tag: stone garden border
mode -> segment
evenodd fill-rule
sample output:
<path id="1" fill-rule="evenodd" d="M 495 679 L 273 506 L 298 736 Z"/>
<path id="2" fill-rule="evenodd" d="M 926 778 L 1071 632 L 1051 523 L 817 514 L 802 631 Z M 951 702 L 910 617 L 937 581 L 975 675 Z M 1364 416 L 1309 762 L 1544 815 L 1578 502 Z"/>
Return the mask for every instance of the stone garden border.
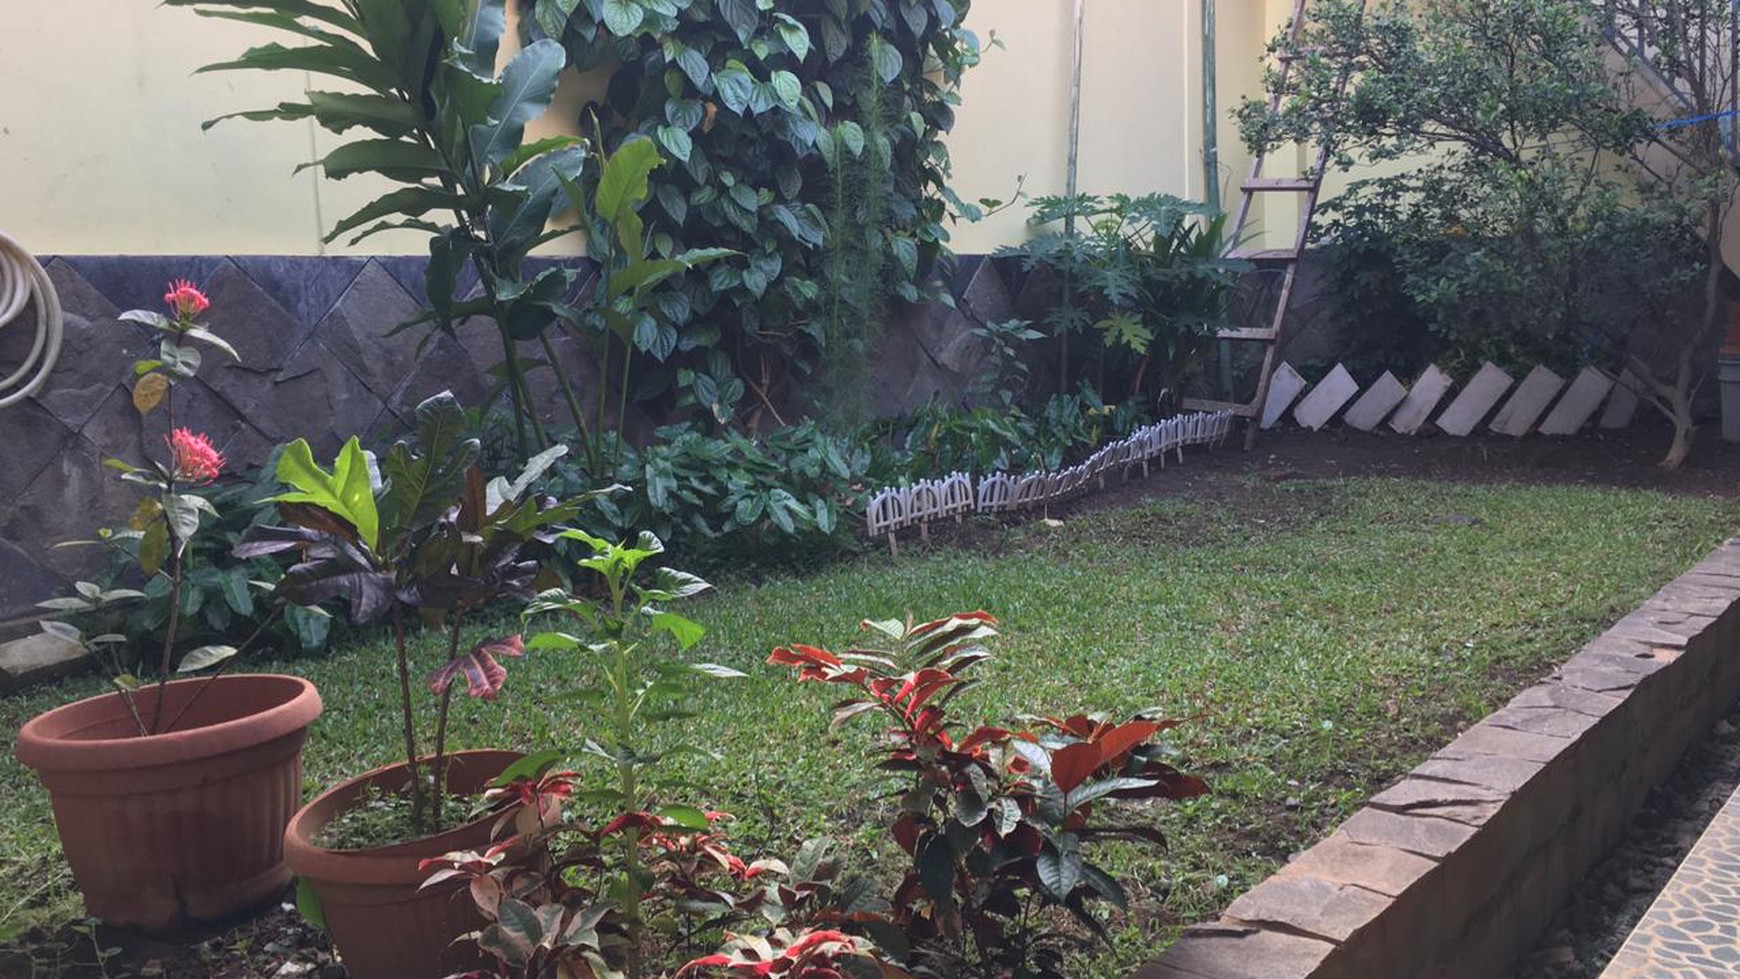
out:
<path id="1" fill-rule="evenodd" d="M 1545 679 L 1475 725 L 1342 823 L 1332 834 L 1233 902 L 1219 921 L 1189 928 L 1176 944 L 1134 976 L 1143 979 L 1496 979 L 1532 947 L 1574 884 L 1615 845 L 1649 792 L 1740 698 L 1740 537 L 1715 550 L 1589 644 Z"/>

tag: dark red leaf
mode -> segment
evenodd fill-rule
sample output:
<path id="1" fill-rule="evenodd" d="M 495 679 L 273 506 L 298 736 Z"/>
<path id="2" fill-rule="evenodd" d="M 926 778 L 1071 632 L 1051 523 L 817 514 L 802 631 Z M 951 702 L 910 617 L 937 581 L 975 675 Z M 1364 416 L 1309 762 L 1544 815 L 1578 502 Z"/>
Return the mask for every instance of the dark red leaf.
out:
<path id="1" fill-rule="evenodd" d="M 1051 772 L 1053 782 L 1066 794 L 1086 780 L 1102 763 L 1101 747 L 1091 742 L 1079 742 L 1064 747 L 1051 755 Z"/>
<path id="2" fill-rule="evenodd" d="M 1132 749 L 1153 737 L 1160 729 L 1159 724 L 1151 721 L 1133 721 L 1104 731 L 1093 740 L 1100 746 L 1102 763 L 1113 761 Z"/>
<path id="3" fill-rule="evenodd" d="M 445 693 L 456 678 L 463 676 L 466 682 L 468 695 L 488 700 L 494 700 L 506 679 L 506 669 L 498 662 L 497 657 L 519 658 L 524 656 L 524 644 L 519 634 L 479 643 L 470 653 L 456 658 L 431 672 L 428 679 L 430 690 L 438 695 Z"/>

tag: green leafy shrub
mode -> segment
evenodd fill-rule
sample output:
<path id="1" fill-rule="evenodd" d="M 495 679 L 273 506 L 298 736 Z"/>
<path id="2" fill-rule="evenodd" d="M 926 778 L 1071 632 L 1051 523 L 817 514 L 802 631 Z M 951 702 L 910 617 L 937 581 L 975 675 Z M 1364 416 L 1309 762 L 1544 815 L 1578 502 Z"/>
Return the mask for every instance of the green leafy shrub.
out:
<path id="1" fill-rule="evenodd" d="M 605 148 L 636 134 L 655 139 L 676 164 L 654 173 L 646 219 L 655 251 L 666 256 L 697 245 L 733 248 L 741 257 L 678 277 L 663 299 L 672 329 L 654 343 L 635 342 L 635 355 L 648 363 L 636 397 L 675 403 L 684 389 L 723 420 L 742 416 L 739 399 L 752 396 L 762 410 L 781 387 L 806 384 L 827 352 L 848 353 L 867 338 L 865 316 L 887 295 L 917 301 L 938 265 L 946 262 L 949 155 L 942 138 L 954 123 L 955 84 L 978 57 L 977 41 L 962 25 L 969 0 L 526 0 L 530 36 L 559 39 L 572 66 L 582 71 L 613 63 L 605 99 L 592 108 Z M 830 281 L 842 265 L 850 275 Z"/>
<path id="2" fill-rule="evenodd" d="M 1153 394 L 1176 396 L 1179 381 L 1196 367 L 1225 323 L 1235 276 L 1249 264 L 1225 257 L 1230 248 L 1225 217 L 1201 205 L 1163 194 L 1043 197 L 1032 200 L 1032 224 L 1050 227 L 1022 246 L 1002 249 L 999 253 L 1020 255 L 1026 268 L 1046 271 L 1060 286 L 1061 299 L 1042 320 L 1060 346 L 1060 388 L 1089 380 L 1107 400 L 1141 400 Z M 1067 354 L 1073 336 L 1089 334 L 1094 334 L 1072 372 Z"/>
<path id="3" fill-rule="evenodd" d="M 578 269 L 555 266 L 529 276 L 524 260 L 533 248 L 554 236 L 545 226 L 564 207 L 563 183 L 578 180 L 588 157 L 582 139 L 562 136 L 523 145 L 525 125 L 548 109 L 566 58 L 560 44 L 549 40 L 527 44 L 497 75 L 495 66 L 505 24 L 505 0 L 357 0 L 336 6 L 314 0 L 166 0 L 207 17 L 236 20 L 294 35 L 295 46 L 273 43 L 251 48 L 232 61 L 205 66 L 201 71 L 239 70 L 294 71 L 337 81 L 341 91 L 311 90 L 304 101 L 231 114 L 253 120 L 309 120 L 348 139 L 359 129 L 368 135 L 340 145 L 315 162 L 331 180 L 366 174 L 400 186 L 335 223 L 326 241 L 353 232 L 352 244 L 384 230 L 411 229 L 428 233 L 430 258 L 425 280 L 430 309 L 416 319 L 446 333 L 487 316 L 504 350 L 501 373 L 516 411 L 516 428 L 522 460 L 533 452 L 526 427 L 538 428 L 516 343 L 541 340 L 549 353 L 549 332 L 565 315 Z M 461 295 L 460 274 L 468 264 L 477 272 L 483 289 L 475 299 Z"/>
<path id="4" fill-rule="evenodd" d="M 899 449 L 892 463 L 900 478 L 909 481 L 959 471 L 980 474 L 1056 469 L 1084 458 L 1100 446 L 1128 435 L 1151 418 L 1141 404 L 1106 405 L 1086 382 L 1076 394 L 1056 394 L 1031 414 L 1006 393 L 995 403 L 977 407 L 956 406 L 932 402 L 909 417 L 882 422 L 874 428 Z"/>

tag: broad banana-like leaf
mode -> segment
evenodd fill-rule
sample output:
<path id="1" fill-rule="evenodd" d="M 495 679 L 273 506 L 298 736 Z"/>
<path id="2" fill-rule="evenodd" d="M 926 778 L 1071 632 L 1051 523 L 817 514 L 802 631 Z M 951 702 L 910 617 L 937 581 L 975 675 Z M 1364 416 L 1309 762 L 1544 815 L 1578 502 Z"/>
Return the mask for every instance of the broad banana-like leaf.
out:
<path id="1" fill-rule="evenodd" d="M 528 45 L 504 69 L 499 80 L 501 90 L 489 109 L 489 121 L 470 127 L 469 138 L 474 166 L 499 165 L 517 150 L 522 142 L 526 123 L 540 115 L 547 109 L 555 92 L 558 76 L 567 59 L 560 42 L 545 38 Z"/>

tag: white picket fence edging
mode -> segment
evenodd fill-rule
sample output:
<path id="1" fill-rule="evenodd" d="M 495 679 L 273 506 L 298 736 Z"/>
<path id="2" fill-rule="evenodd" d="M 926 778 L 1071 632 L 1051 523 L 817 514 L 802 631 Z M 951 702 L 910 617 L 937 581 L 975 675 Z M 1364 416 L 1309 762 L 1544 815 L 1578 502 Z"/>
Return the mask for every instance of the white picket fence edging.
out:
<path id="1" fill-rule="evenodd" d="M 1181 415 L 1140 428 L 1127 437 L 1105 445 L 1079 464 L 1061 469 L 1017 473 L 995 472 L 976 479 L 970 474 L 960 472 L 903 486 L 884 489 L 872 495 L 866 509 L 866 536 L 872 538 L 888 536 L 892 547 L 895 532 L 916 525 L 927 539 L 929 523 L 952 517 L 958 521 L 968 512 L 999 514 L 1046 507 L 1078 497 L 1092 489 L 1105 489 L 1107 476 L 1114 471 L 1126 481 L 1137 467 L 1146 477 L 1154 460 L 1164 465 L 1164 454 L 1173 451 L 1182 462 L 1184 446 L 1220 444 L 1232 433 L 1234 418 L 1229 411 Z"/>

